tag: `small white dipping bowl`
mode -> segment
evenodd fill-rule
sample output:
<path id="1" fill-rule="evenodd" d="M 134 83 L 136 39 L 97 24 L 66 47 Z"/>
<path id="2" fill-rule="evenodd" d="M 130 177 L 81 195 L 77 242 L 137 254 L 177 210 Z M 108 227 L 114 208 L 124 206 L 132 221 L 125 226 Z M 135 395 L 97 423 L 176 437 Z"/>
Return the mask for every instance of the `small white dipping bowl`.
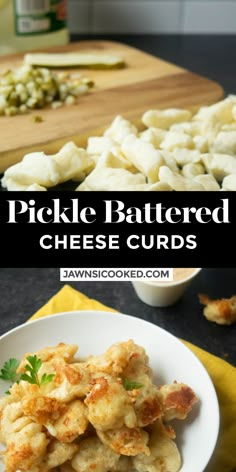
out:
<path id="1" fill-rule="evenodd" d="M 159 282 L 152 281 L 148 281 L 143 279 L 135 281 L 132 281 L 132 284 L 138 297 L 145 303 L 151 306 L 155 306 L 162 307 L 169 306 L 174 304 L 181 298 L 184 293 L 186 289 L 201 270 L 201 268 L 196 268 L 194 272 L 182 279 L 177 281 Z"/>

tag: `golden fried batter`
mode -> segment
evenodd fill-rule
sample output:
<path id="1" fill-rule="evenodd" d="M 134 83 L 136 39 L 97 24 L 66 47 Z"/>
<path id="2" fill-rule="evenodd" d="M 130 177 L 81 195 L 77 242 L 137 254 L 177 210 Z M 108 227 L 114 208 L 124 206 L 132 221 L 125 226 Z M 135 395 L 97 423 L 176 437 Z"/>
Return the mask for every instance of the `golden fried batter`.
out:
<path id="1" fill-rule="evenodd" d="M 100 371 L 112 375 L 116 376 L 123 373 L 125 369 L 129 364 L 132 359 L 137 358 L 141 359 L 142 363 L 146 364 L 148 359 L 144 349 L 140 346 L 136 345 L 133 340 L 130 340 L 126 342 L 117 343 L 113 345 L 102 355 L 89 358 L 87 364 L 89 369 L 93 372 Z"/>
<path id="2" fill-rule="evenodd" d="M 63 343 L 59 343 L 57 346 L 49 347 L 44 348 L 34 353 L 26 353 L 23 358 L 18 368 L 18 372 L 24 372 L 25 365 L 27 362 L 27 358 L 29 355 L 33 355 L 35 354 L 44 362 L 51 360 L 56 357 L 59 357 L 65 360 L 65 362 L 70 363 L 73 359 L 74 356 L 78 349 L 78 345 L 71 345 Z"/>
<path id="3" fill-rule="evenodd" d="M 166 422 L 176 418 L 179 419 L 185 419 L 190 411 L 191 411 L 194 404 L 198 401 L 196 396 L 192 389 L 184 384 L 178 383 L 174 383 L 171 385 L 164 385 L 160 387 L 157 392 L 162 406 L 163 412 L 163 418 Z"/>
<path id="4" fill-rule="evenodd" d="M 5 468 L 6 472 L 15 472 L 19 470 L 22 472 L 27 472 L 35 467 L 36 472 L 38 467 L 43 461 L 45 456 L 48 443 L 46 435 L 43 431 L 42 425 L 34 422 L 28 417 L 24 415 L 21 402 L 7 404 L 3 411 L 1 421 L 1 430 L 4 441 L 7 447 L 7 452 L 4 457 Z"/>
<path id="5" fill-rule="evenodd" d="M 84 398 L 86 394 L 88 394 L 90 390 L 92 381 L 90 372 L 88 371 L 83 363 L 79 363 L 67 364 L 56 359 L 52 363 L 52 367 L 55 374 L 53 381 L 54 388 L 49 391 L 49 396 L 56 399 L 61 402 L 67 403 L 77 398 Z"/>
<path id="6" fill-rule="evenodd" d="M 65 410 L 65 405 L 63 405 L 56 400 L 39 394 L 40 395 L 29 396 L 25 396 L 22 400 L 22 405 L 23 413 L 27 416 L 33 419 L 40 424 L 44 424 L 50 421 L 54 421 L 58 419 L 62 414 Z"/>
<path id="7" fill-rule="evenodd" d="M 149 454 L 149 449 L 147 446 L 149 438 L 148 433 L 140 428 L 129 428 L 125 426 L 119 429 L 110 430 L 105 432 L 101 431 L 97 431 L 98 436 L 104 444 L 108 446 L 114 451 L 120 454 L 128 456 L 134 456 L 140 453 Z"/>
<path id="8" fill-rule="evenodd" d="M 155 386 L 147 375 L 148 374 L 144 374 L 138 377 L 138 381 L 144 386 L 137 390 L 136 397 L 134 403 L 134 410 L 136 414 L 137 418 L 138 426 L 144 427 L 154 422 L 154 421 L 162 416 L 162 406 L 157 393 L 157 387 Z"/>
<path id="9" fill-rule="evenodd" d="M 153 384 L 152 371 L 144 348 L 135 344 L 133 340 L 112 345 L 104 354 L 90 357 L 80 362 L 75 359 L 77 346 L 60 343 L 56 346 L 48 347 L 29 355 L 36 355 L 40 360 L 36 383 L 23 380 L 14 383 L 10 389 L 10 395 L 0 398 L 0 439 L 5 447 L 0 456 L 4 462 L 5 472 L 94 472 L 129 472 L 135 468 L 139 472 L 178 472 L 181 458 L 174 442 L 175 433 L 171 425 L 163 427 L 162 421 L 168 421 L 174 418 L 184 419 L 190 411 L 197 399 L 191 388 L 183 384 L 157 386 Z M 27 353 L 19 365 L 18 372 L 29 373 Z M 43 377 L 50 377 L 48 382 L 41 382 Z"/>
<path id="10" fill-rule="evenodd" d="M 216 300 L 210 299 L 206 294 L 199 294 L 199 300 L 201 304 L 205 305 L 203 313 L 207 320 L 214 322 L 221 325 L 230 325 L 236 322 L 236 296 L 232 296 L 231 298 L 214 299 Z"/>
<path id="11" fill-rule="evenodd" d="M 150 455 L 140 454 L 133 458 L 133 464 L 135 469 L 139 472 L 176 472 L 180 470 L 181 464 L 181 458 L 177 447 L 175 443 L 169 437 L 161 421 L 157 421 L 153 426 L 149 441 Z"/>
<path id="12" fill-rule="evenodd" d="M 119 454 L 117 454 L 108 447 L 102 443 L 97 437 L 93 437 L 86 439 L 79 444 L 79 449 L 71 461 L 72 467 L 76 472 L 87 472 L 91 470 L 95 472 L 108 472 L 114 469 L 119 459 Z"/>
<path id="13" fill-rule="evenodd" d="M 48 453 L 46 457 L 45 463 L 47 467 L 47 471 L 62 464 L 69 460 L 71 460 L 74 455 L 78 450 L 78 445 L 74 443 L 70 444 L 68 444 L 62 443 L 56 440 L 53 440 L 50 444 Z"/>
<path id="14" fill-rule="evenodd" d="M 88 424 L 87 409 L 83 402 L 79 400 L 74 400 L 65 407 L 63 412 L 57 420 L 53 422 L 47 422 L 45 425 L 51 435 L 56 437 L 59 441 L 65 443 L 72 442 L 86 431 Z"/>
<path id="15" fill-rule="evenodd" d="M 105 431 L 111 429 L 119 428 L 125 425 L 131 428 L 137 425 L 137 421 L 132 402 L 127 392 L 124 388 L 120 381 L 118 381 L 112 377 L 103 375 L 95 379 L 95 383 L 92 387 L 90 392 L 85 401 L 88 408 L 88 418 L 92 425 L 99 431 Z"/>

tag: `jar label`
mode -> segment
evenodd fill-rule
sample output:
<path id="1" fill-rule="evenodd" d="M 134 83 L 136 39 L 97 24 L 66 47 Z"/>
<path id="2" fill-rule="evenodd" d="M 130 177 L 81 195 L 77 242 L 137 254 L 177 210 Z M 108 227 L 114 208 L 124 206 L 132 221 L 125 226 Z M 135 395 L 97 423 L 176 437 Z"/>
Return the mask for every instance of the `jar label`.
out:
<path id="1" fill-rule="evenodd" d="M 26 36 L 42 34 L 58 31 L 66 27 L 66 0 L 14 0 L 14 8 L 15 30 L 16 35 L 21 36 Z"/>

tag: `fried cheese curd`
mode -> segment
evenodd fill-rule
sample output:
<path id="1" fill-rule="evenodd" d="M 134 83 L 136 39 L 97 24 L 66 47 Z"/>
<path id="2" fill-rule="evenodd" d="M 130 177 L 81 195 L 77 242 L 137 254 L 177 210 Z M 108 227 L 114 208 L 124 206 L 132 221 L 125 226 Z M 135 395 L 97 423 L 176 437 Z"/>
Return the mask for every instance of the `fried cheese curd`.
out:
<path id="1" fill-rule="evenodd" d="M 139 472 L 178 472 L 182 464 L 180 453 L 174 441 L 175 433 L 168 421 L 174 419 L 185 419 L 197 401 L 197 397 L 190 387 L 184 384 L 175 382 L 171 385 L 154 386 L 152 371 L 149 365 L 149 360 L 144 348 L 130 340 L 113 345 L 103 354 L 80 360 L 75 358 L 79 346 L 61 343 L 56 346 L 45 348 L 34 353 L 42 362 L 38 374 L 39 378 L 45 374 L 52 375 L 52 380 L 45 384 L 32 384 L 22 379 L 12 385 L 9 390 L 10 394 L 0 398 L 0 438 L 5 448 L 0 454 L 4 464 L 5 472 L 86 472 L 90 470 L 97 472 L 128 472 L 132 470 Z M 24 357 L 18 367 L 18 374 L 26 372 L 28 353 Z"/>
<path id="2" fill-rule="evenodd" d="M 205 305 L 203 312 L 204 315 L 207 320 L 222 325 L 230 325 L 236 322 L 236 296 L 232 296 L 231 298 L 213 299 L 210 299 L 207 295 L 203 294 L 199 294 L 199 300 L 201 304 Z"/>

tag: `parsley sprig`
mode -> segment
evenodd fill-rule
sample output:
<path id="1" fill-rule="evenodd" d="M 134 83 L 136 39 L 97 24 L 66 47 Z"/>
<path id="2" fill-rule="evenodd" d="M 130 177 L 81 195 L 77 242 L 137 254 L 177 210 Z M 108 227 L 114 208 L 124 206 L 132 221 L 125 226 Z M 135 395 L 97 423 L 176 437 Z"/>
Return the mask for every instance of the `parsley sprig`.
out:
<path id="1" fill-rule="evenodd" d="M 7 380 L 12 381 L 10 382 L 15 382 L 19 380 L 19 376 L 16 371 L 19 365 L 19 362 L 14 358 L 10 358 L 9 360 L 5 362 L 3 367 L 1 370 L 0 379 Z"/>
<path id="2" fill-rule="evenodd" d="M 42 360 L 35 355 L 33 356 L 28 356 L 27 358 L 28 364 L 25 365 L 25 370 L 29 373 L 23 373 L 21 376 L 21 380 L 25 380 L 31 384 L 35 384 L 39 386 L 39 387 L 48 383 L 52 381 L 54 377 L 55 374 L 51 374 L 47 375 L 46 373 L 43 374 L 41 378 L 39 378 L 38 374 L 39 370 L 42 365 Z"/>
<path id="3" fill-rule="evenodd" d="M 13 382 L 18 382 L 21 380 L 27 381 L 31 384 L 35 384 L 40 387 L 52 381 L 55 375 L 56 374 L 48 374 L 44 373 L 40 378 L 38 374 L 40 369 L 42 365 L 42 360 L 35 355 L 26 357 L 28 362 L 25 366 L 25 373 L 21 374 L 21 375 L 17 373 L 17 369 L 19 365 L 19 363 L 16 358 L 12 358 L 5 362 L 4 366 L 1 370 L 0 379 L 7 380 Z"/>
<path id="4" fill-rule="evenodd" d="M 140 383 L 133 381 L 127 378 L 123 378 L 123 388 L 124 386 L 125 390 L 129 390 L 138 389 L 142 388 L 144 385 Z"/>

